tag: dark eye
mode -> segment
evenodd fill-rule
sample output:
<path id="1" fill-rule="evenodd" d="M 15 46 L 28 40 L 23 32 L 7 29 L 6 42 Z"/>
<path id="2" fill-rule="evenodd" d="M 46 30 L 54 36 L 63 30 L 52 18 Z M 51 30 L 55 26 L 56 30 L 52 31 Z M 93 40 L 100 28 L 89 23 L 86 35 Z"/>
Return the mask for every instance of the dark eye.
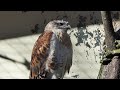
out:
<path id="1" fill-rule="evenodd" d="M 64 25 L 62 24 L 64 23 L 59 23 L 60 26 Z"/>

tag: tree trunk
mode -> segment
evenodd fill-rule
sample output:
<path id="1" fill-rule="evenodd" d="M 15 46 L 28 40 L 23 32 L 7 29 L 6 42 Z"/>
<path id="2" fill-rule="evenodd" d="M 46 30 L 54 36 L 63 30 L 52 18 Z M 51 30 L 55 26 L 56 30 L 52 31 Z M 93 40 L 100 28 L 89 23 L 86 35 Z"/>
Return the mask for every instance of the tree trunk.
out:
<path id="1" fill-rule="evenodd" d="M 119 73 L 120 69 L 119 71 L 120 67 L 119 69 L 120 63 L 120 61 L 118 56 L 113 56 L 115 57 L 111 58 L 111 61 L 106 63 L 107 64 L 101 64 L 101 67 L 99 72 L 98 79 L 118 79 L 119 77 Z M 115 49 L 115 43 L 114 45 L 115 39 L 115 33 L 113 28 L 111 16 L 111 12 L 109 11 L 101 11 L 101 14 L 104 27 L 105 33 L 105 44 L 107 45 L 107 49 L 111 50 Z"/>

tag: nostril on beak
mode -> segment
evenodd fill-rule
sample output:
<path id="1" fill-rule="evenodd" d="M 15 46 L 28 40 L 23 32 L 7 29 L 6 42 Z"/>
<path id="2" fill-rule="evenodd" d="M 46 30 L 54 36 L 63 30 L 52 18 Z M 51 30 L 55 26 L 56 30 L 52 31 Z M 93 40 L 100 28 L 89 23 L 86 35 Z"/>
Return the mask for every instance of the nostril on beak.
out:
<path id="1" fill-rule="evenodd" d="M 68 25 L 69 25 L 67 21 L 66 23 Z"/>
<path id="2" fill-rule="evenodd" d="M 71 27 L 72 26 L 68 25 L 68 29 L 71 29 Z"/>

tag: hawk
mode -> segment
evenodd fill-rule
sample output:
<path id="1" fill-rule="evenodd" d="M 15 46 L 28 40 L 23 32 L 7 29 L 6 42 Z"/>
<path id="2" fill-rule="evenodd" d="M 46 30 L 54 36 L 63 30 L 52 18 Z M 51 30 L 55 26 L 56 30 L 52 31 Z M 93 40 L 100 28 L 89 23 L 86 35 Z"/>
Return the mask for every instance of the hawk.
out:
<path id="1" fill-rule="evenodd" d="M 54 21 L 50 21 L 46 26 L 44 32 L 40 35 L 35 44 L 33 48 L 31 59 L 30 68 L 30 74 L 29 78 L 32 79 L 63 79 L 64 76 L 66 72 L 68 72 L 68 74 L 72 65 L 72 57 L 73 53 L 71 39 L 70 41 L 70 37 L 67 33 L 67 29 L 68 31 L 71 27 L 68 23 L 67 21 L 59 20 L 52 20 Z"/>

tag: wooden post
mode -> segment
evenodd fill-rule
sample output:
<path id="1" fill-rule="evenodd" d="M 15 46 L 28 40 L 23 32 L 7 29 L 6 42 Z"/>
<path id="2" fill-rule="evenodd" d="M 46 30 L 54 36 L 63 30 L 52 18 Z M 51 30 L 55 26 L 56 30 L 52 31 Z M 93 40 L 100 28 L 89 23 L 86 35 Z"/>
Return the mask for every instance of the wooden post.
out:
<path id="1" fill-rule="evenodd" d="M 111 61 L 105 64 L 102 64 L 99 72 L 98 79 L 118 79 L 119 78 L 120 64 L 119 56 L 114 56 L 111 60 Z M 107 49 L 111 50 L 115 49 L 115 43 L 114 45 L 115 39 L 115 33 L 113 28 L 111 16 L 111 12 L 109 11 L 101 11 L 101 14 L 104 27 L 105 35 L 105 44 L 107 45 Z"/>

